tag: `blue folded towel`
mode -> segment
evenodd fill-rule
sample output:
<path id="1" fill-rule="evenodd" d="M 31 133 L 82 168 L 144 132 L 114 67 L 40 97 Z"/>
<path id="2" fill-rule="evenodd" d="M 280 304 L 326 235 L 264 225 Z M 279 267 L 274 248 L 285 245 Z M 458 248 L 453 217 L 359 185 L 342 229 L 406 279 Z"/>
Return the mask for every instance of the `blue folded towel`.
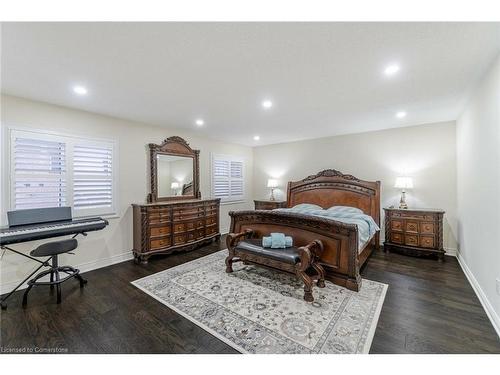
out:
<path id="1" fill-rule="evenodd" d="M 284 236 L 284 246 L 282 245 L 281 236 L 278 236 L 279 238 L 278 242 L 273 242 L 273 234 L 275 235 L 278 233 L 272 233 L 271 236 L 266 236 L 262 238 L 262 246 L 266 248 L 279 248 L 292 247 L 293 245 L 293 241 L 292 237 L 288 236 Z M 280 232 L 278 235 L 282 235 Z"/>

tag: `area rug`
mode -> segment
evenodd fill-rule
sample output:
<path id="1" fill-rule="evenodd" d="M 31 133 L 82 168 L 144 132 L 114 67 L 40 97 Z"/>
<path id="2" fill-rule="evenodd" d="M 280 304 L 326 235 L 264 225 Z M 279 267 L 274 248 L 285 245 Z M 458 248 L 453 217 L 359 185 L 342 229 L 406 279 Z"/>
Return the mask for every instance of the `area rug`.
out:
<path id="1" fill-rule="evenodd" d="M 260 267 L 235 263 L 231 274 L 226 274 L 224 261 L 228 250 L 224 250 L 132 282 L 132 284 L 242 353 L 327 353 L 368 353 L 388 286 L 381 283 L 364 279 L 360 292 L 354 292 L 326 281 L 326 288 L 313 288 L 314 303 L 303 301 L 303 284 L 292 275 Z"/>

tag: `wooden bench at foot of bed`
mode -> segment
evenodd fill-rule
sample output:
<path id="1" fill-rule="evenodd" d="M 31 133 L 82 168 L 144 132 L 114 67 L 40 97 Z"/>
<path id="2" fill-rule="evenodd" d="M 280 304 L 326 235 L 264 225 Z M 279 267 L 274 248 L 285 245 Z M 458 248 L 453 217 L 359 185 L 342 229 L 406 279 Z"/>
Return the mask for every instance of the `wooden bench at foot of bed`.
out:
<path id="1" fill-rule="evenodd" d="M 312 290 L 315 280 L 319 288 L 325 288 L 325 274 L 324 270 L 318 261 L 323 249 L 321 241 L 315 240 L 304 246 L 300 247 L 291 247 L 283 249 L 274 249 L 262 247 L 262 239 L 251 239 L 253 231 L 249 229 L 237 234 L 232 233 L 227 236 L 228 256 L 225 261 L 227 274 L 233 272 L 232 263 L 242 261 L 248 263 L 271 268 L 295 274 L 304 284 L 304 300 L 310 302 L 314 301 Z"/>

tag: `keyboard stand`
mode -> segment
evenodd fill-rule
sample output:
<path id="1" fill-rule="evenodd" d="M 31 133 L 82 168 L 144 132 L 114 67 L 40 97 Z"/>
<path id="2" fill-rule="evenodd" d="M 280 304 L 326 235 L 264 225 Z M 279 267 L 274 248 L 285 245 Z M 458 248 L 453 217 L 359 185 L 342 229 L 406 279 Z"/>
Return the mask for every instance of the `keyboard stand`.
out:
<path id="1" fill-rule="evenodd" d="M 23 253 L 4 245 L 1 245 L 0 248 L 5 251 L 6 250 L 13 252 L 19 255 L 30 259 L 40 264 L 41 265 L 37 268 L 22 281 L 11 291 L 4 297 L 0 299 L 0 305 L 2 310 L 7 310 L 7 305 L 6 300 L 23 285 L 27 281 L 44 266 L 50 266 L 49 262 L 51 257 L 48 258 L 44 261 L 42 261 L 29 255 Z M 87 236 L 87 233 L 83 232 L 73 234 L 72 239 L 80 235 Z"/>

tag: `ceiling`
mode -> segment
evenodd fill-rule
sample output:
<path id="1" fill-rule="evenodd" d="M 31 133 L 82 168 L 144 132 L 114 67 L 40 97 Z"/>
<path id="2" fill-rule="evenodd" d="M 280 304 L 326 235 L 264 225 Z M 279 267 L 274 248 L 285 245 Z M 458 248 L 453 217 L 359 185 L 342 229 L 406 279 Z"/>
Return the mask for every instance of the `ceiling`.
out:
<path id="1" fill-rule="evenodd" d="M 194 131 L 200 135 L 252 146 L 452 120 L 459 115 L 468 95 L 500 50 L 500 23 L 2 23 L 1 89 L 3 93 L 151 124 Z M 385 76 L 384 69 L 391 63 L 398 63 L 401 71 L 390 77 Z M 77 83 L 88 88 L 88 95 L 78 97 L 71 89 Z M 269 111 L 262 108 L 261 101 L 272 100 L 273 106 Z M 394 117 L 397 111 L 408 112 L 404 120 Z M 205 123 L 201 128 L 194 124 L 201 117 Z M 260 134 L 259 142 L 252 138 Z"/>

